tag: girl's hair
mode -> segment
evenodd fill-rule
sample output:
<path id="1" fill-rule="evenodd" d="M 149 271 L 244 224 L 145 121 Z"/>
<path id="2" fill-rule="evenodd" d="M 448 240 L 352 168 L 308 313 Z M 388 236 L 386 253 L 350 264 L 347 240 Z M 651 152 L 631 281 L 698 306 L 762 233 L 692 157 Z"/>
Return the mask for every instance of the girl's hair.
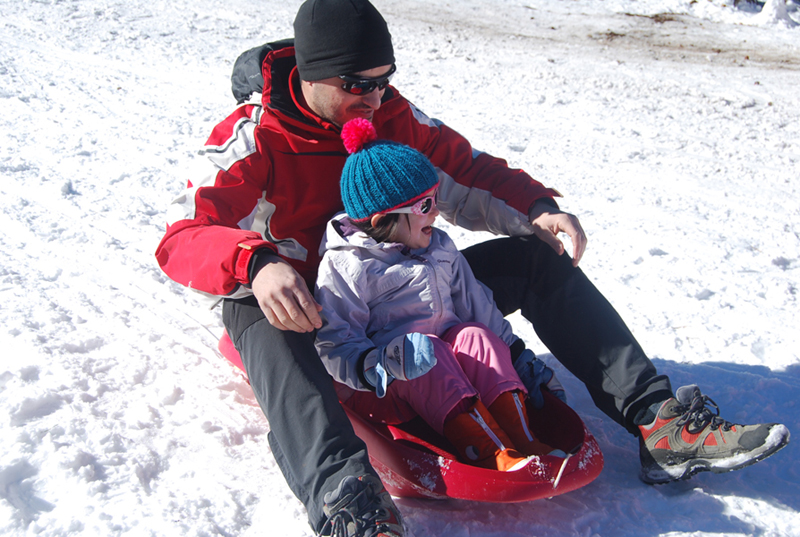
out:
<path id="1" fill-rule="evenodd" d="M 384 214 L 375 227 L 371 223 L 371 218 L 360 222 L 352 222 L 356 227 L 379 243 L 389 241 L 396 237 L 399 226 L 401 222 L 400 218 L 401 214 Z"/>

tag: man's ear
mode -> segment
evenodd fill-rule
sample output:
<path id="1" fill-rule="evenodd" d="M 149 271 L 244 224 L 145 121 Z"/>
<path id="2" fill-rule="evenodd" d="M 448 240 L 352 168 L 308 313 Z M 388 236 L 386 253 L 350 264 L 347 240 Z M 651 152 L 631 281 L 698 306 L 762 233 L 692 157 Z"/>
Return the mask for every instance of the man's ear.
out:
<path id="1" fill-rule="evenodd" d="M 373 228 L 378 226 L 379 222 L 382 220 L 385 215 L 379 213 L 374 215 L 370 218 L 370 223 Z"/>

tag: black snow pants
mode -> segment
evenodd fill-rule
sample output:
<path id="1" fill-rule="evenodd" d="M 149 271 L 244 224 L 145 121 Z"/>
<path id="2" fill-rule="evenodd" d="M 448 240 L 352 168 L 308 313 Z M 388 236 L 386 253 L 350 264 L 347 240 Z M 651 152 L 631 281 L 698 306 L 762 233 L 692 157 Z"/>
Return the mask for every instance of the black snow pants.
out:
<path id="1" fill-rule="evenodd" d="M 563 365 L 586 385 L 596 405 L 606 414 L 634 434 L 638 434 L 634 419 L 640 410 L 673 396 L 668 377 L 660 376 L 616 311 L 566 255 L 558 256 L 547 244 L 532 236 L 491 240 L 463 250 L 477 278 L 491 289 L 500 310 L 506 315 L 518 310 L 532 323 L 540 339 Z M 306 507 L 311 525 L 318 533 L 326 519 L 322 511 L 324 493 L 336 488 L 346 475 L 376 475 L 369 462 L 365 445 L 356 436 L 338 401 L 332 382 L 313 347 L 313 335 L 279 331 L 268 323 L 253 297 L 241 300 L 224 300 L 223 321 L 242 359 L 255 395 L 270 425 L 269 442 L 276 460 L 292 491 Z"/>
<path id="2" fill-rule="evenodd" d="M 498 239 L 479 244 L 462 251 L 479 281 L 491 289 L 500 311 L 505 315 L 521 310 L 522 315 L 531 322 L 539 338 L 565 367 L 584 383 L 598 408 L 637 437 L 638 429 L 634 421 L 638 413 L 653 404 L 673 396 L 668 377 L 659 374 L 619 315 L 579 268 L 573 267 L 571 258 L 566 254 L 558 256 L 550 246 L 533 236 Z"/>
<path id="3" fill-rule="evenodd" d="M 369 462 L 365 444 L 356 436 L 334 390 L 333 383 L 314 346 L 314 334 L 283 331 L 273 327 L 267 320 L 254 297 L 241 300 L 225 300 L 223 304 L 223 321 L 230 336 L 240 354 L 254 394 L 269 423 L 269 444 L 280 469 L 293 493 L 306 507 L 309 523 L 317 534 L 327 520 L 322 510 L 324 494 L 335 489 L 343 478 L 349 475 L 377 475 Z"/>

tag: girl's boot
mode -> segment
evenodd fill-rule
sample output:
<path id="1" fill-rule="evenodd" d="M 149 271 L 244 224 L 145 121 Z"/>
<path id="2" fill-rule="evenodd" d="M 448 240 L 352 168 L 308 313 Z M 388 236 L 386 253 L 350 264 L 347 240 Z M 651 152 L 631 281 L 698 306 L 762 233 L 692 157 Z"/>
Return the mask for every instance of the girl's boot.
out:
<path id="1" fill-rule="evenodd" d="M 491 414 L 482 402 L 478 401 L 468 411 L 458 415 L 444 424 L 444 435 L 457 450 L 462 459 L 466 462 L 484 468 L 503 471 L 512 471 L 520 469 L 527 465 L 528 459 L 516 450 L 509 438 L 493 418 Z"/>
<path id="2" fill-rule="evenodd" d="M 490 405 L 489 410 L 496 421 L 505 432 L 519 451 L 528 456 L 534 455 L 538 456 L 550 454 L 564 456 L 562 452 L 536 439 L 530 430 L 525 401 L 525 395 L 519 391 L 510 391 L 502 394 Z"/>

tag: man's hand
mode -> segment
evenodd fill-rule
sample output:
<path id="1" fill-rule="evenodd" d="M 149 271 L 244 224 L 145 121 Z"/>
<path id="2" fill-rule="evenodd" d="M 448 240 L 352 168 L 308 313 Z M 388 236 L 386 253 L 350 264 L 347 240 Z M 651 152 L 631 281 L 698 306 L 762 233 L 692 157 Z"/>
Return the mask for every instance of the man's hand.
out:
<path id="1" fill-rule="evenodd" d="M 314 299 L 302 277 L 286 262 L 276 256 L 270 256 L 269 261 L 259 268 L 251 284 L 252 290 L 269 323 L 278 329 L 306 333 L 322 327 L 322 322 L 318 312 L 323 309 Z"/>
<path id="2" fill-rule="evenodd" d="M 549 245 L 561 256 L 565 250 L 564 243 L 556 236 L 561 232 L 566 233 L 571 239 L 573 246 L 572 265 L 577 268 L 586 247 L 587 239 L 578 219 L 573 215 L 564 212 L 544 202 L 537 201 L 529 211 L 530 222 L 534 228 L 534 234 L 541 240 Z"/>

